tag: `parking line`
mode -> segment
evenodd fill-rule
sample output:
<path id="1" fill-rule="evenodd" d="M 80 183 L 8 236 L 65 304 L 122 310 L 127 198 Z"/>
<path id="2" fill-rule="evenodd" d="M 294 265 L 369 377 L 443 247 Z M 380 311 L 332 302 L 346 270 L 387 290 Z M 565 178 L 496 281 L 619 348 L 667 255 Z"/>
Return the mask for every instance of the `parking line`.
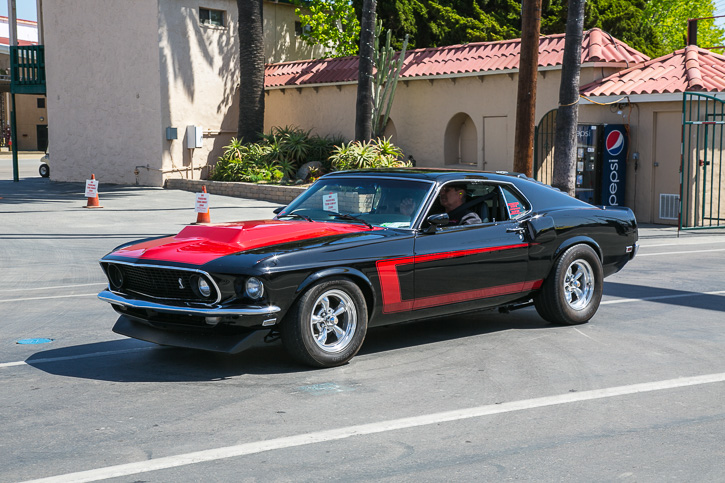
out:
<path id="1" fill-rule="evenodd" d="M 652 253 L 638 253 L 635 258 L 651 256 L 672 255 L 700 253 L 716 252 L 725 251 L 725 247 L 720 249 L 697 250 L 679 251 L 668 252 Z"/>
<path id="2" fill-rule="evenodd" d="M 640 249 L 647 248 L 661 247 L 670 246 L 688 246 L 697 245 L 716 244 L 721 242 L 721 240 L 715 241 L 711 239 L 706 240 L 693 240 L 681 241 L 670 243 L 660 243 L 650 244 L 640 239 Z"/>
<path id="3" fill-rule="evenodd" d="M 36 483 L 87 482 L 133 475 L 194 464 L 214 461 L 282 449 L 345 439 L 355 436 L 362 436 L 488 416 L 499 414 L 601 399 L 708 384 L 725 382 L 725 373 L 713 374 L 591 390 L 476 407 L 339 428 L 212 449 L 83 471 L 34 480 L 25 483 Z"/>
<path id="4" fill-rule="evenodd" d="M 46 290 L 63 288 L 67 288 L 87 286 L 98 286 L 107 284 L 107 282 L 101 281 L 100 282 L 79 284 L 64 285 L 58 286 L 36 287 L 27 288 L 7 289 L 0 289 L 0 292 L 8 292 L 27 291 Z"/>
<path id="5" fill-rule="evenodd" d="M 0 300 L 0 303 L 7 302 L 30 301 L 35 300 L 54 299 L 76 297 L 80 297 L 97 296 L 99 293 L 93 293 L 91 294 L 78 294 L 68 295 L 50 296 L 38 297 L 24 298 L 20 298 Z"/>
<path id="6" fill-rule="evenodd" d="M 19 361 L 3 363 L 0 363 L 0 368 L 13 367 L 28 365 L 32 365 L 55 362 L 97 357 L 129 353 L 159 348 L 159 346 L 153 345 L 146 347 L 142 347 L 112 351 L 98 352 L 92 353 L 58 357 L 32 360 L 28 361 Z"/>

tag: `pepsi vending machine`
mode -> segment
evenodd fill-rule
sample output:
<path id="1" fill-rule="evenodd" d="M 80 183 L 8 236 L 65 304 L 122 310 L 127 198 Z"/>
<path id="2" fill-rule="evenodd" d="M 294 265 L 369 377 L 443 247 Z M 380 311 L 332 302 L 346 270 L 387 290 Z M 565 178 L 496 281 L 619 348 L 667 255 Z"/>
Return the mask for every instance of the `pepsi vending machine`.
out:
<path id="1" fill-rule="evenodd" d="M 628 141 L 625 126 L 620 124 L 608 124 L 606 125 L 579 125 L 577 132 L 576 185 L 576 198 L 594 205 L 615 206 L 624 206 L 625 182 L 627 150 Z"/>

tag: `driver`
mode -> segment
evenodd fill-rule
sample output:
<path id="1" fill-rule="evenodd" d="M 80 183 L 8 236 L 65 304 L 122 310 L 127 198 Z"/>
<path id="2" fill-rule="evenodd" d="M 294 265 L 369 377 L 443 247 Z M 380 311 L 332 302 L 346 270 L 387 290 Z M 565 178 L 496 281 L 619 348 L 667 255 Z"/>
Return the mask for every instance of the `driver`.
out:
<path id="1" fill-rule="evenodd" d="M 482 222 L 479 216 L 469 208 L 462 206 L 466 200 L 466 189 L 464 184 L 449 184 L 440 189 L 439 196 L 439 200 L 449 217 L 449 222 L 448 226 L 478 224 Z"/>

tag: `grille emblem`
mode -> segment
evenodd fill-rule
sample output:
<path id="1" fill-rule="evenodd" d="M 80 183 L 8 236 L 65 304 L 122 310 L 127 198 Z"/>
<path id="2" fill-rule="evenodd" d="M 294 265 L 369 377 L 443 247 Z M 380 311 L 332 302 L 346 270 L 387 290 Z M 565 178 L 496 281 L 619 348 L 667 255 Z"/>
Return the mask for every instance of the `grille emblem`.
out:
<path id="1" fill-rule="evenodd" d="M 179 288 L 182 289 L 184 289 L 185 288 L 183 282 L 182 278 L 180 276 L 178 279 Z"/>

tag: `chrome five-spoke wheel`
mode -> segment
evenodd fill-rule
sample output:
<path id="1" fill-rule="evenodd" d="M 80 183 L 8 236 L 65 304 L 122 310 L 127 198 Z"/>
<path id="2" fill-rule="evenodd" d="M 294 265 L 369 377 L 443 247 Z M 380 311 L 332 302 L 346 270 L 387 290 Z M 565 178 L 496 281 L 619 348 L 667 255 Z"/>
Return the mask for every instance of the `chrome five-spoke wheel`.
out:
<path id="1" fill-rule="evenodd" d="M 366 336 L 368 317 L 366 299 L 358 285 L 348 278 L 336 277 L 317 282 L 305 291 L 303 295 L 297 300 L 283 320 L 281 330 L 282 342 L 290 354 L 299 361 L 315 367 L 334 367 L 348 362 L 359 350 Z"/>
<path id="2" fill-rule="evenodd" d="M 592 267 L 585 260 L 579 259 L 570 264 L 567 269 L 564 281 L 564 292 L 566 301 L 571 308 L 575 310 L 582 310 L 587 307 L 591 301 L 594 291 L 594 277 Z"/>
<path id="3" fill-rule="evenodd" d="M 585 323 L 597 312 L 602 296 L 603 270 L 599 256 L 590 245 L 578 244 L 567 249 L 557 260 L 554 267 L 542 284 L 541 290 L 534 297 L 534 303 L 537 311 L 543 318 L 549 322 L 568 325 Z"/>
<path id="4" fill-rule="evenodd" d="M 357 324 L 357 316 L 355 304 L 349 295 L 340 289 L 334 289 L 325 292 L 316 299 L 310 319 L 310 327 L 312 336 L 318 347 L 325 352 L 332 353 L 340 352 L 348 346 L 354 335 Z"/>

